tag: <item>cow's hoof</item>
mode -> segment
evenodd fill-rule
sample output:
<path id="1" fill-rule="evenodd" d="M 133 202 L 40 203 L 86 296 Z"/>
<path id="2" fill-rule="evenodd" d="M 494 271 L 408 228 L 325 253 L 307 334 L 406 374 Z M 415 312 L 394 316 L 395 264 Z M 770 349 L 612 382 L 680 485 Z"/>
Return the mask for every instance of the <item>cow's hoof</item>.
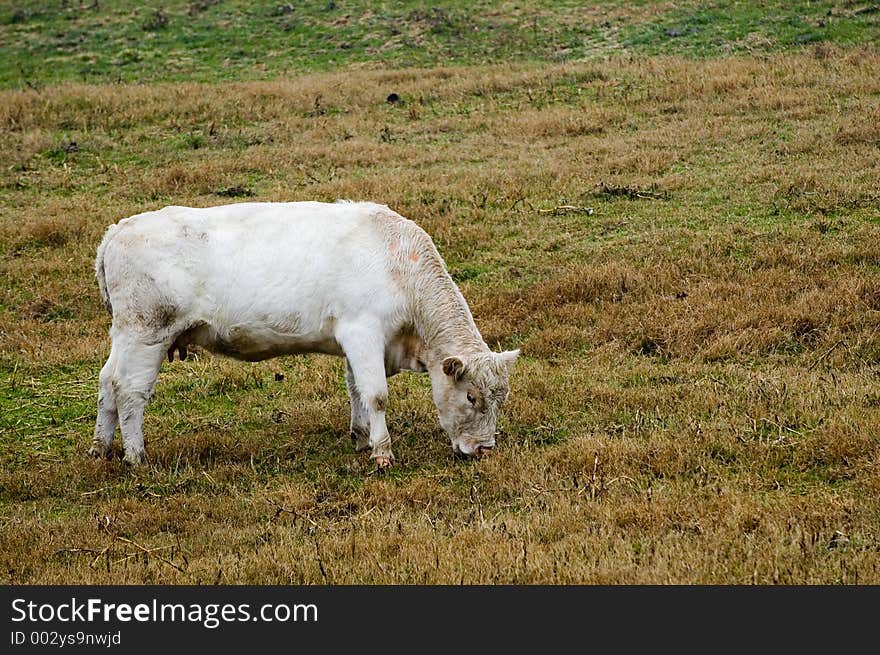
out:
<path id="1" fill-rule="evenodd" d="M 379 456 L 374 459 L 378 471 L 384 471 L 391 467 L 392 463 L 391 458 Z"/>
<path id="2" fill-rule="evenodd" d="M 126 453 L 123 461 L 127 464 L 133 467 L 140 467 L 146 464 L 147 460 L 145 451 L 141 451 L 136 453 Z"/>

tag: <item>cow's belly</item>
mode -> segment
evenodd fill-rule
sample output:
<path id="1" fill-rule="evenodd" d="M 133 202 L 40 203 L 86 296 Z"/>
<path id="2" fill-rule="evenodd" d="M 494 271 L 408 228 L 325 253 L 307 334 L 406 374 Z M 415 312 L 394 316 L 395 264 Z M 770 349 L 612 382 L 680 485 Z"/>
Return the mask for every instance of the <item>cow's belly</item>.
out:
<path id="1" fill-rule="evenodd" d="M 329 328 L 302 333 L 284 333 L 267 326 L 253 325 L 241 325 L 219 330 L 210 325 L 202 325 L 191 332 L 187 342 L 202 346 L 211 352 L 246 361 L 260 361 L 280 356 L 308 353 L 322 353 L 340 356 L 345 355 Z"/>

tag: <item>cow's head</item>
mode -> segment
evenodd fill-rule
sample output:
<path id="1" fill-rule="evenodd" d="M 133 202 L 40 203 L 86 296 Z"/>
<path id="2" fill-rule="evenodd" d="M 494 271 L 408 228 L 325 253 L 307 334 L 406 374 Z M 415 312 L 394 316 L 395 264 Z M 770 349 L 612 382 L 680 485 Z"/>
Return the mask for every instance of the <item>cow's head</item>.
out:
<path id="1" fill-rule="evenodd" d="M 430 370 L 434 402 L 438 409 L 440 424 L 449 436 L 455 452 L 470 456 L 481 456 L 495 447 L 496 423 L 499 409 L 507 398 L 509 391 L 508 381 L 510 373 L 519 354 L 519 350 L 498 353 L 489 352 L 447 357 Z"/>

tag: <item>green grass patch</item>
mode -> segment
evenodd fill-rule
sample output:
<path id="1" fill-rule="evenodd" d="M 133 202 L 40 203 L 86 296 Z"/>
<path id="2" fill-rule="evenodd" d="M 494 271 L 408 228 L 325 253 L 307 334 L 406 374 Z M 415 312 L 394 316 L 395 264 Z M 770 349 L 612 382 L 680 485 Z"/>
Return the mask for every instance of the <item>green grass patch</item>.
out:
<path id="1" fill-rule="evenodd" d="M 119 0 L 107 0 L 93 5 L 15 0 L 0 13 L 0 36 L 4 44 L 4 64 L 0 69 L 0 87 L 36 86 L 64 81 L 102 82 L 221 81 L 298 76 L 301 72 L 367 65 L 396 67 L 481 64 L 511 61 L 571 61 L 614 53 L 719 56 L 735 53 L 757 54 L 824 43 L 846 45 L 876 43 L 880 26 L 876 11 L 832 2 L 746 3 L 728 1 L 709 3 L 686 2 L 670 7 L 644 2 L 525 2 L 513 8 L 502 2 L 483 0 L 465 5 L 447 0 L 428 4 L 419 1 L 366 3 L 352 0 L 257 4 L 231 0 L 211 2 L 165 1 L 158 5 L 138 6 Z"/>

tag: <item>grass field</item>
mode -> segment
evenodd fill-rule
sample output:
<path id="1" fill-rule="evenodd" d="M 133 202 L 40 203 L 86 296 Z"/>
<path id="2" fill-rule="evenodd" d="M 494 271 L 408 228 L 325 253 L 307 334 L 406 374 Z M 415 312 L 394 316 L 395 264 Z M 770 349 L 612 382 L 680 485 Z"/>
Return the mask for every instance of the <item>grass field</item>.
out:
<path id="1" fill-rule="evenodd" d="M 136 10 L 110 1 L 7 4 L 0 8 L 0 458 L 0 583 L 761 583 L 880 583 L 880 49 L 880 11 L 865 3 L 652 3 L 477 3 L 468 11 L 446 4 L 323 2 L 249 8 L 246 2 L 169 2 Z M 405 374 L 390 380 L 389 423 L 398 464 L 383 476 L 351 448 L 342 360 L 315 355 L 247 365 L 202 354 L 164 367 L 145 421 L 149 467 L 86 459 L 95 417 L 98 372 L 109 350 L 108 320 L 92 273 L 93 254 L 107 223 L 163 205 L 338 198 L 385 202 L 432 233 L 487 342 L 495 349 L 522 347 L 495 455 L 481 461 L 456 460 L 438 425 L 426 377 Z"/>

